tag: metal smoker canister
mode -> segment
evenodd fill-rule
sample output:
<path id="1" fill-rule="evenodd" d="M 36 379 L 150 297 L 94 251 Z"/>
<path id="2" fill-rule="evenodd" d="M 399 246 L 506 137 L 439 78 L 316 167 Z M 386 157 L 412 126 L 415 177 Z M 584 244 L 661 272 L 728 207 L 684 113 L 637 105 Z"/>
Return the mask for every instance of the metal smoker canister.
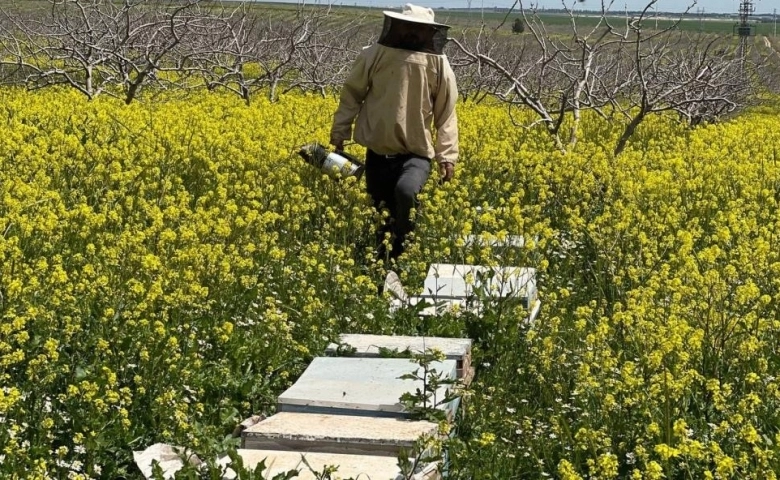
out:
<path id="1" fill-rule="evenodd" d="M 355 176 L 359 178 L 362 174 L 365 167 L 357 158 L 345 152 L 330 152 L 324 147 L 317 143 L 313 143 L 302 146 L 298 153 L 306 162 L 320 169 L 324 172 L 333 177 L 342 177 Z"/>

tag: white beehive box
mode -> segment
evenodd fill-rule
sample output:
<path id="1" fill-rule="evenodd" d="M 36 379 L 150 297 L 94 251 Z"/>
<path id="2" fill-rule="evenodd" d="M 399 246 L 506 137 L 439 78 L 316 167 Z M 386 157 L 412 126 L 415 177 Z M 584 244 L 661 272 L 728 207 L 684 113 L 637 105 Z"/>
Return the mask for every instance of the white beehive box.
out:
<path id="1" fill-rule="evenodd" d="M 335 479 L 407 480 L 397 465 L 398 459 L 391 456 L 377 456 L 328 453 L 305 453 L 289 451 L 245 449 L 239 449 L 238 453 L 246 469 L 253 470 L 260 462 L 265 461 L 266 469 L 263 474 L 265 478 L 270 479 L 277 475 L 286 473 L 292 470 L 296 470 L 300 473 L 293 478 L 297 480 L 318 480 L 323 477 L 315 475 L 311 470 L 321 473 L 329 466 L 337 467 L 337 471 L 330 478 Z M 441 478 L 437 463 L 429 463 L 417 467 L 411 480 L 437 480 Z M 226 466 L 230 463 L 228 458 L 223 458 L 219 462 Z"/>
<path id="2" fill-rule="evenodd" d="M 418 371 L 421 375 L 421 367 L 407 359 L 390 358 L 317 357 L 310 364 L 295 384 L 278 397 L 278 411 L 285 412 L 316 413 L 401 418 L 410 417 L 399 400 L 404 393 L 413 393 L 418 389 L 423 390 L 423 382 L 418 380 L 403 380 L 398 377 Z M 453 380 L 457 378 L 457 366 L 455 360 L 446 360 L 442 362 L 432 362 L 429 368 L 434 368 L 446 379 Z M 446 412 L 449 418 L 454 418 L 458 403 L 457 399 L 438 407 Z M 437 402 L 445 398 L 451 386 L 443 385 L 436 392 Z"/>
<path id="3" fill-rule="evenodd" d="M 521 299 L 523 304 L 527 308 L 534 304 L 537 298 L 536 281 L 536 270 L 532 268 L 516 267 L 491 267 L 479 265 L 453 264 L 432 264 L 428 271 L 420 297 L 445 300 L 450 299 L 460 300 L 474 297 L 481 290 L 487 297 L 515 297 Z"/>
<path id="4" fill-rule="evenodd" d="M 463 238 L 464 245 L 468 246 L 472 245 L 485 246 L 496 248 L 521 248 L 525 246 L 525 239 L 523 236 L 513 235 L 508 235 L 504 238 L 500 238 L 494 235 L 478 235 L 470 234 Z"/>
<path id="5" fill-rule="evenodd" d="M 331 343 L 326 350 L 326 355 L 338 355 L 339 345 L 347 345 L 355 350 L 348 356 L 376 358 L 382 356 L 384 350 L 403 352 L 408 351 L 415 354 L 419 354 L 431 349 L 435 349 L 441 352 L 448 359 L 456 361 L 458 378 L 462 378 L 467 373 L 471 366 L 471 356 L 472 340 L 467 338 L 428 337 L 422 336 L 401 336 L 358 334 L 342 334 L 339 338 L 340 344 Z"/>
<path id="6" fill-rule="evenodd" d="M 385 455 L 397 457 L 401 449 L 412 450 L 419 439 L 437 436 L 438 426 L 433 422 L 390 418 L 367 417 L 305 413 L 280 412 L 246 429 L 242 434 L 242 447 L 248 449 L 283 450 L 306 452 L 335 453 L 369 455 Z"/>

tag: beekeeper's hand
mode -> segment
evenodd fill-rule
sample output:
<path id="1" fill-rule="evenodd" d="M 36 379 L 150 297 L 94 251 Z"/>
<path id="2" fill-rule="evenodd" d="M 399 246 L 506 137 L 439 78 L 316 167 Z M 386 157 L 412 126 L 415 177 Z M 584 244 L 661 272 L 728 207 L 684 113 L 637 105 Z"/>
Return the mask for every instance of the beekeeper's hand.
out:
<path id="1" fill-rule="evenodd" d="M 440 179 L 442 183 L 450 181 L 454 177 L 455 165 L 449 162 L 443 162 L 439 164 Z"/>
<path id="2" fill-rule="evenodd" d="M 338 141 L 331 141 L 331 144 L 334 146 L 336 151 L 340 152 L 344 150 L 344 141 L 342 140 Z"/>

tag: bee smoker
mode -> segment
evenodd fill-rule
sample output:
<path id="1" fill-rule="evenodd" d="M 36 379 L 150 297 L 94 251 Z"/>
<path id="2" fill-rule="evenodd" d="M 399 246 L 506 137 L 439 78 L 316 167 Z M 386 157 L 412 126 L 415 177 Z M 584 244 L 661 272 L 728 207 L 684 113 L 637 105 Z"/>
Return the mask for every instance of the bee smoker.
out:
<path id="1" fill-rule="evenodd" d="M 298 153 L 306 162 L 331 176 L 336 178 L 343 177 L 355 176 L 359 179 L 362 175 L 365 168 L 364 164 L 355 157 L 345 152 L 331 152 L 319 143 L 311 143 L 301 147 Z"/>

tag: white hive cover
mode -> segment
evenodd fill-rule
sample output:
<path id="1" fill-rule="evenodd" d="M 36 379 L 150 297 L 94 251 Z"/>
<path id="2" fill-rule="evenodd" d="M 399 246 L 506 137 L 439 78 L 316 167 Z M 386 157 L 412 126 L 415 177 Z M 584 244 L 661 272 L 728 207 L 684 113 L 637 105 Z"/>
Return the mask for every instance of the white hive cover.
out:
<path id="1" fill-rule="evenodd" d="M 420 367 L 409 359 L 399 358 L 317 357 L 310 364 L 295 384 L 278 397 L 279 411 L 289 411 L 311 413 L 335 413 L 343 415 L 383 416 L 400 417 L 407 416 L 399 398 L 405 393 L 412 393 L 423 388 L 423 381 L 403 380 L 398 377 L 417 371 Z M 456 360 L 446 360 L 442 362 L 432 362 L 430 368 L 434 369 L 447 379 L 457 379 Z M 437 401 L 445 397 L 449 386 L 442 386 L 436 391 Z M 457 405 L 440 406 L 451 412 Z"/>
<path id="2" fill-rule="evenodd" d="M 429 269 L 423 287 L 422 297 L 462 299 L 471 297 L 482 289 L 487 297 L 519 297 L 525 299 L 529 305 L 536 297 L 536 269 L 521 267 L 491 267 L 479 265 L 451 264 L 432 264 Z"/>
<path id="3" fill-rule="evenodd" d="M 351 346 L 355 349 L 353 356 L 358 357 L 371 357 L 380 356 L 380 349 L 387 349 L 391 351 L 403 352 L 407 349 L 414 353 L 422 353 L 430 349 L 440 350 L 448 359 L 459 359 L 469 354 L 473 343 L 471 339 L 464 338 L 431 337 L 419 336 L 402 336 L 359 334 L 342 334 L 339 338 L 340 343 Z M 330 344 L 327 351 L 334 354 L 338 348 L 338 344 Z"/>

